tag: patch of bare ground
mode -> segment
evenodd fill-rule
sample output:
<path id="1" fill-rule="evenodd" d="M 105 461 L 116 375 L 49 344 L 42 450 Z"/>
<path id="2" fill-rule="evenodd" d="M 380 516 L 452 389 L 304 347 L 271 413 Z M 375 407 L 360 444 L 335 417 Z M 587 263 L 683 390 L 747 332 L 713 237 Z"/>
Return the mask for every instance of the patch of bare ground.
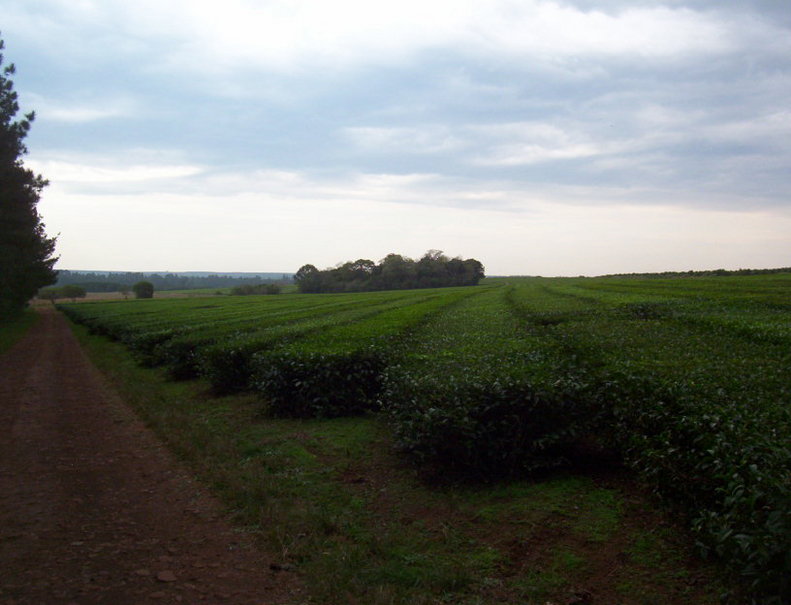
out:
<path id="1" fill-rule="evenodd" d="M 218 504 L 163 447 L 154 435 L 135 417 L 86 358 L 63 317 L 50 308 L 43 308 L 41 320 L 15 346 L 0 358 L 0 603 L 5 605 L 40 604 L 225 603 L 258 605 L 303 602 L 299 580 L 294 573 L 272 570 L 274 558 L 256 548 L 245 534 L 233 529 Z"/>
<path id="2" fill-rule="evenodd" d="M 712 603 L 717 602 L 709 584 L 713 570 L 693 556 L 690 541 L 682 538 L 684 530 L 653 505 L 647 496 L 622 478 L 616 481 L 594 481 L 592 489 L 605 489 L 616 493 L 621 506 L 616 526 L 599 537 L 586 526 L 584 506 L 575 506 L 572 500 L 563 512 L 553 511 L 526 525 L 518 520 L 500 519 L 496 526 L 483 524 L 477 534 L 505 554 L 500 571 L 505 578 L 529 577 L 539 585 L 548 576 L 546 591 L 551 595 L 547 602 L 565 605 L 661 603 L 665 604 Z M 503 602 L 510 602 L 515 597 L 513 590 L 500 590 Z M 563 585 L 553 586 L 553 574 L 561 574 L 566 577 Z"/>
<path id="3" fill-rule="evenodd" d="M 681 523 L 659 507 L 626 470 L 606 460 L 603 468 L 589 467 L 576 476 L 543 476 L 528 488 L 536 495 L 516 497 L 505 488 L 503 496 L 497 496 L 497 486 L 464 486 L 436 483 L 437 477 L 421 477 L 394 455 L 388 437 L 381 438 L 388 442 L 371 449 L 371 455 L 339 470 L 338 479 L 351 489 L 367 496 L 375 523 L 383 525 L 420 526 L 438 542 L 457 542 L 490 549 L 497 554 L 483 582 L 471 589 L 486 603 L 540 603 L 544 605 L 678 605 L 719 603 L 720 572 L 694 555 L 693 545 Z M 334 467 L 339 462 L 324 454 L 324 463 Z M 573 487 L 557 489 L 567 481 Z M 321 448 L 310 448 L 318 456 Z M 542 484 L 551 494 L 545 496 Z M 426 491 L 436 494 L 426 498 Z"/>

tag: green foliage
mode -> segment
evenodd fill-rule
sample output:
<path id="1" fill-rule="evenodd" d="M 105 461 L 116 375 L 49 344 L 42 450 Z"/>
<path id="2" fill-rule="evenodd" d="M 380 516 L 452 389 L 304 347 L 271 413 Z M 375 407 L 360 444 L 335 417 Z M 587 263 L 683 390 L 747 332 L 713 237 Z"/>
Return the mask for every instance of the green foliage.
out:
<path id="1" fill-rule="evenodd" d="M 324 299 L 326 304 L 309 308 L 304 311 L 282 315 L 269 326 L 259 321 L 255 330 L 223 339 L 216 343 L 202 347 L 198 355 L 199 372 L 208 379 L 216 393 L 229 393 L 252 388 L 251 381 L 254 373 L 261 371 L 261 359 L 254 363 L 254 358 L 277 347 L 283 348 L 295 341 L 304 343 L 312 340 L 320 340 L 325 332 L 334 333 L 333 339 L 340 343 L 343 337 L 336 332 L 348 330 L 347 326 L 357 324 L 372 319 L 377 323 L 379 314 L 408 305 L 410 301 L 399 295 L 390 294 L 362 300 L 364 304 L 352 303 L 347 296 L 346 301 L 339 304 L 333 303 L 333 299 Z M 301 384 L 301 391 L 305 391 L 307 378 Z M 264 388 L 259 381 L 258 389 Z M 270 381 L 272 389 L 275 383 Z M 378 326 L 374 331 L 379 332 Z"/>
<path id="2" fill-rule="evenodd" d="M 59 288 L 44 288 L 39 291 L 37 297 L 42 300 L 48 300 L 54 303 L 57 299 L 62 297 L 61 292 Z"/>
<path id="3" fill-rule="evenodd" d="M 273 295 L 280 294 L 282 290 L 280 285 L 272 283 L 266 284 L 247 284 L 233 287 L 231 290 L 231 295 Z"/>
<path id="4" fill-rule="evenodd" d="M 135 294 L 136 298 L 141 299 L 148 299 L 153 298 L 154 292 L 154 287 L 152 283 L 148 281 L 139 281 L 132 286 L 132 290 Z"/>
<path id="5" fill-rule="evenodd" d="M 391 292 L 207 299 L 62 305 L 65 311 L 97 332 L 122 341 L 148 363 L 167 363 L 174 374 L 207 376 L 219 393 L 253 387 L 277 416 L 332 416 L 359 413 L 381 405 L 394 430 L 399 447 L 415 461 L 443 475 L 488 480 L 496 477 L 517 476 L 570 462 L 569 452 L 597 437 L 601 445 L 614 450 L 653 490 L 688 521 L 703 551 L 727 563 L 746 583 L 756 603 L 789 600 L 791 536 L 791 450 L 790 305 L 791 275 L 681 279 L 541 279 L 516 281 L 510 286 Z"/>
<path id="6" fill-rule="evenodd" d="M 464 290 L 450 290 L 441 294 L 415 295 L 399 305 L 358 321 L 323 330 L 269 353 L 260 355 L 255 359 L 254 386 L 268 400 L 270 408 L 275 414 L 283 416 L 334 416 L 357 413 L 373 408 L 383 380 L 383 373 L 394 350 L 404 336 L 441 309 L 468 295 Z"/>
<path id="7" fill-rule="evenodd" d="M 36 207 L 42 190 L 48 184 L 45 179 L 24 167 L 22 157 L 28 152 L 24 142 L 35 116 L 33 112 L 28 113 L 20 120 L 14 121 L 19 108 L 18 97 L 10 77 L 16 72 L 13 64 L 3 67 L 3 56 L 0 52 L 0 150 L 0 317 L 7 317 L 19 313 L 40 288 L 55 282 L 56 274 L 53 267 L 57 259 L 52 257 L 55 247 L 55 238 L 48 238 Z M 0 39 L 0 51 L 5 47 Z"/>
<path id="8" fill-rule="evenodd" d="M 603 277 L 623 277 L 658 278 L 681 277 L 709 277 L 714 276 L 718 277 L 733 276 L 769 275 L 779 273 L 791 273 L 791 267 L 780 267 L 782 268 L 759 269 L 743 269 L 731 270 L 719 269 L 707 270 L 669 271 L 657 273 L 643 273 L 617 274 Z"/>
<path id="9" fill-rule="evenodd" d="M 346 262 L 332 269 L 320 271 L 314 265 L 308 264 L 301 267 L 295 275 L 294 280 L 301 292 L 350 292 L 477 285 L 484 276 L 484 266 L 475 259 L 448 258 L 437 250 L 429 250 L 422 258 L 417 261 L 395 254 L 389 254 L 377 264 L 367 259 Z"/>
<path id="10" fill-rule="evenodd" d="M 582 308 L 562 322 L 543 327 L 546 337 L 560 344 L 590 385 L 587 396 L 599 412 L 604 440 L 616 446 L 624 459 L 659 495 L 685 515 L 698 538 L 702 551 L 723 561 L 750 586 L 749 591 L 759 602 L 783 602 L 791 598 L 789 582 L 791 575 L 791 445 L 787 437 L 791 428 L 788 332 L 788 294 L 791 276 L 778 275 L 765 278 L 714 278 L 707 280 L 607 280 L 565 281 L 553 286 L 560 307 L 575 298 Z M 535 294 L 525 290 L 517 304 L 528 318 L 535 307 Z"/>
<path id="11" fill-rule="evenodd" d="M 38 298 L 44 300 L 49 300 L 54 303 L 57 299 L 63 298 L 72 299 L 72 301 L 78 298 L 85 298 L 87 293 L 84 287 L 76 285 L 69 285 L 57 288 L 46 288 L 39 291 Z"/>
<path id="12" fill-rule="evenodd" d="M 60 288 L 62 298 L 74 299 L 79 298 L 85 298 L 86 294 L 85 288 L 77 285 L 70 285 Z"/>
<path id="13" fill-rule="evenodd" d="M 228 393 L 248 389 L 254 368 L 253 356 L 276 349 L 283 353 L 290 342 L 299 341 L 288 353 L 300 359 L 305 352 L 328 353 L 328 367 L 337 367 L 336 353 L 354 355 L 370 345 L 381 351 L 387 350 L 395 336 L 438 308 L 470 293 L 468 289 L 444 289 L 440 292 L 427 290 L 416 293 L 392 292 L 354 295 L 298 296 L 287 299 L 228 299 L 216 304 L 186 300 L 156 300 L 144 306 L 121 302 L 62 307 L 74 320 L 85 324 L 95 333 L 103 334 L 126 343 L 140 362 L 148 366 L 167 365 L 172 377 L 181 379 L 202 376 L 208 379 L 216 393 Z M 258 361 L 255 372 L 262 367 Z M 270 377 L 266 384 L 274 385 Z"/>
<path id="14" fill-rule="evenodd" d="M 564 464 L 568 449 L 578 436 L 592 425 L 594 416 L 580 395 L 584 385 L 569 379 L 555 350 L 540 341 L 526 337 L 520 330 L 521 322 L 510 311 L 506 303 L 507 290 L 495 289 L 464 300 L 440 313 L 403 345 L 400 361 L 388 368 L 382 404 L 392 421 L 400 448 L 414 459 L 440 473 L 488 480 L 501 477 L 512 477 Z"/>
<path id="15" fill-rule="evenodd" d="M 378 395 L 386 362 L 382 352 L 373 347 L 368 350 L 355 350 L 347 353 L 279 351 L 267 354 L 259 354 L 253 361 L 256 388 L 266 396 L 270 411 L 276 416 L 299 417 L 333 417 L 357 414 L 371 409 Z"/>
<path id="16" fill-rule="evenodd" d="M 541 602 L 567 602 L 572 587 L 588 586 L 591 570 L 606 588 L 629 582 L 618 602 L 641 601 L 652 590 L 650 602 L 716 603 L 717 588 L 710 573 L 701 574 L 700 566 L 676 557 L 665 542 L 643 527 L 651 505 L 630 495 L 628 505 L 640 509 L 638 526 L 630 523 L 628 514 L 611 526 L 619 501 L 616 490 L 602 490 L 595 482 L 578 477 L 554 477 L 546 481 L 497 484 L 485 489 L 449 486 L 441 490 L 419 480 L 391 455 L 386 427 L 373 416 L 318 420 L 263 419 L 249 396 L 212 398 L 200 384 L 163 382 L 160 374 L 135 367 L 117 344 L 91 337 L 76 329 L 97 364 L 119 384 L 125 400 L 131 402 L 146 421 L 196 471 L 234 513 L 234 519 L 251 530 L 287 563 L 294 565 L 307 591 L 304 601 L 343 605 L 354 602 L 376 605 L 519 603 L 541 590 L 545 574 L 554 579 L 554 589 L 541 594 Z M 633 544 L 647 535 L 652 538 L 650 565 L 633 565 L 631 557 L 588 570 L 604 549 Z M 684 599 L 676 597 L 691 584 L 680 575 L 695 573 L 694 596 Z M 592 533 L 599 535 L 613 531 L 609 544 L 588 541 Z M 519 581 L 528 576 L 539 580 L 537 585 Z M 614 500 L 615 511 L 606 508 Z"/>
<path id="17" fill-rule="evenodd" d="M 152 283 L 156 291 L 207 290 L 227 289 L 237 286 L 257 286 L 262 282 L 277 285 L 291 283 L 290 274 L 266 274 L 240 275 L 177 273 L 105 272 L 59 270 L 57 281 L 58 286 L 73 284 L 85 286 L 88 292 L 115 292 L 122 286 L 129 287 L 139 281 L 148 281 Z"/>
<path id="18" fill-rule="evenodd" d="M 399 375 L 398 370 L 388 373 L 389 387 L 386 396 L 387 406 L 394 424 L 399 447 L 419 463 L 427 466 L 440 475 L 489 481 L 498 478 L 523 476 L 541 469 L 554 468 L 566 462 L 569 449 L 580 435 L 592 425 L 589 409 L 571 388 L 565 389 L 560 384 L 534 384 L 524 379 L 482 377 L 474 373 L 463 378 L 451 377 L 448 381 L 437 375 Z M 513 358 L 505 363 L 523 363 L 527 361 Z"/>
<path id="19" fill-rule="evenodd" d="M 791 548 L 791 450 L 787 438 L 778 433 L 776 419 L 754 407 L 748 407 L 722 394 L 706 397 L 696 385 L 687 383 L 664 383 L 650 377 L 626 374 L 610 374 L 600 398 L 607 413 L 607 423 L 627 461 L 658 494 L 686 513 L 705 553 L 729 562 L 736 572 L 748 581 L 756 594 L 790 596 Z"/>

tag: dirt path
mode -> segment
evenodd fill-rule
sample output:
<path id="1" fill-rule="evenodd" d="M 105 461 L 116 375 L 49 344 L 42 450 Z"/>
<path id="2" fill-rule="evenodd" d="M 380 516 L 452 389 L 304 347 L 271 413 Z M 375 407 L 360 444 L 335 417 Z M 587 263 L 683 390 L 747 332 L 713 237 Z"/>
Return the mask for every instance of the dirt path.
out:
<path id="1" fill-rule="evenodd" d="M 245 535 L 232 529 L 217 504 L 164 449 L 153 434 L 126 407 L 84 355 L 63 316 L 48 308 L 30 332 L 0 359 L 0 604 L 88 604 L 197 603 L 268 604 L 301 602 L 297 578 L 291 573 L 270 571 L 271 559 L 251 546 Z"/>

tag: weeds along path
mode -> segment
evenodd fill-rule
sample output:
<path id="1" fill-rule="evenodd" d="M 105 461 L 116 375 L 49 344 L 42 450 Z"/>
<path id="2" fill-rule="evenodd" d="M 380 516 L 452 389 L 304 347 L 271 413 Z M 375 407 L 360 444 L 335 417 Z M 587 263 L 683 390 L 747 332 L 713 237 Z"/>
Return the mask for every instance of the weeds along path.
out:
<path id="1" fill-rule="evenodd" d="M 83 354 L 64 317 L 48 308 L 28 333 L 0 358 L 0 604 L 178 603 L 221 602 L 248 604 L 300 603 L 301 592 L 294 574 L 269 569 L 273 560 L 254 548 L 244 534 L 234 531 L 224 517 L 218 504 L 173 460 L 151 432 L 128 409 Z"/>

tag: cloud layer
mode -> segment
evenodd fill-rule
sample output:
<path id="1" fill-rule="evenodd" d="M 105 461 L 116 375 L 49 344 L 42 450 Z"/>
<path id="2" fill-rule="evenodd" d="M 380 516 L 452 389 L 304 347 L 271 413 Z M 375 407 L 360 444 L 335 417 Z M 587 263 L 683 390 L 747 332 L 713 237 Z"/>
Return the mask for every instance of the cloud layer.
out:
<path id="1" fill-rule="evenodd" d="M 439 246 L 454 254 L 479 254 L 495 273 L 596 273 L 718 266 L 789 265 L 791 241 L 776 232 L 791 217 L 788 168 L 791 163 L 791 69 L 791 9 L 774 2 L 618 1 L 470 1 L 406 2 L 228 0 L 221 4 L 199 1 L 43 0 L 11 3 L 3 17 L 7 58 L 18 64 L 16 83 L 25 109 L 36 109 L 38 117 L 29 140 L 30 164 L 54 182 L 41 207 L 49 226 L 61 231 L 62 267 L 91 268 L 108 261 L 121 268 L 208 269 L 209 259 L 181 254 L 194 234 L 223 228 L 212 269 L 294 270 L 303 262 L 326 265 L 374 252 L 347 250 L 349 243 L 414 254 Z M 107 200 L 126 201 L 124 226 L 142 233 L 159 223 L 180 245 L 96 256 L 75 242 L 95 238 Z M 269 229 L 274 253 L 249 264 L 256 239 L 248 225 Z M 309 254 L 301 237 L 322 240 L 322 224 L 334 235 Z M 535 256 L 514 226 L 545 248 Z M 294 216 L 311 216 L 310 227 L 294 228 Z M 494 242 L 508 243 L 513 253 L 503 254 Z"/>

